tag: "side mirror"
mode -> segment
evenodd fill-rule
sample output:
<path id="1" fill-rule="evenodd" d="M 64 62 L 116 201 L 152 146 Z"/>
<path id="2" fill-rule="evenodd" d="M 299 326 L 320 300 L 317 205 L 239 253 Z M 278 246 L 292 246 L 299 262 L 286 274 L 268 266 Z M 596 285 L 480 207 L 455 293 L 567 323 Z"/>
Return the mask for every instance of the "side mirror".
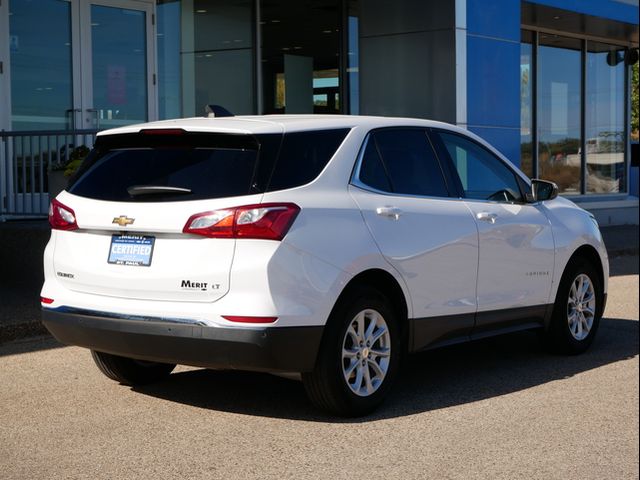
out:
<path id="1" fill-rule="evenodd" d="M 531 203 L 542 201 L 555 199 L 559 193 L 558 186 L 553 182 L 537 179 L 533 179 L 531 182 L 531 193 L 527 193 L 527 200 Z"/>

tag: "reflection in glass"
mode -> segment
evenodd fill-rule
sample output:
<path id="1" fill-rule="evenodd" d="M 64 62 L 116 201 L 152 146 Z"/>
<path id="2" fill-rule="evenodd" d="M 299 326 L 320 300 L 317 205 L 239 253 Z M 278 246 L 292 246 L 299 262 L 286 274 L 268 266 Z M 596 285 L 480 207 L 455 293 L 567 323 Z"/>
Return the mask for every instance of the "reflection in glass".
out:
<path id="1" fill-rule="evenodd" d="M 359 75 L 359 8 L 360 0 L 350 0 L 348 3 L 348 22 L 347 26 L 348 30 L 347 73 L 347 77 L 349 92 L 349 113 L 353 115 L 358 115 L 360 102 Z"/>
<path id="2" fill-rule="evenodd" d="M 541 34 L 539 38 L 538 63 L 538 127 L 539 149 L 539 177 L 554 182 L 558 185 L 560 193 L 571 194 L 581 194 L 581 156 L 580 152 L 581 136 L 581 41 L 549 34 Z"/>
<path id="3" fill-rule="evenodd" d="M 12 130 L 66 129 L 70 126 L 70 110 L 72 106 L 72 60 L 71 53 L 70 2 L 61 0 L 39 0 L 36 8 L 33 1 L 26 0 L 11 0 L 10 5 L 9 27 L 12 111 Z"/>
<path id="4" fill-rule="evenodd" d="M 181 101 L 180 42 L 180 3 L 176 1 L 168 1 L 160 0 L 157 5 L 157 31 L 158 71 L 158 111 L 160 119 L 181 118 Z"/>
<path id="5" fill-rule="evenodd" d="M 264 113 L 339 113 L 341 106 L 339 95 L 340 82 L 339 77 L 340 2 L 336 0 L 301 0 L 296 2 L 270 2 L 262 1 L 261 6 L 263 104 Z"/>
<path id="6" fill-rule="evenodd" d="M 92 5 L 91 11 L 93 89 L 93 105 L 96 110 L 96 125 L 100 129 L 147 121 L 147 67 L 146 44 L 146 13 L 139 11 Z"/>
<path id="7" fill-rule="evenodd" d="M 624 100 L 624 76 L 625 72 L 624 49 L 600 43 L 588 42 L 587 54 L 586 131 L 587 193 L 608 193 L 625 191 L 625 167 Z"/>
<path id="8" fill-rule="evenodd" d="M 159 0 L 157 8 L 158 22 L 159 118 L 174 118 L 180 116 L 202 116 L 206 104 L 218 104 L 235 114 L 255 114 L 254 89 L 253 28 L 253 9 L 251 0 L 221 0 L 214 2 L 206 0 Z"/>
<path id="9" fill-rule="evenodd" d="M 528 31 L 523 31 L 522 38 L 520 60 L 520 95 L 521 105 L 520 109 L 521 113 L 521 158 L 520 167 L 522 171 L 530 177 L 534 176 L 533 163 L 533 137 L 532 133 L 533 123 L 533 78 L 532 47 L 532 33 Z"/>

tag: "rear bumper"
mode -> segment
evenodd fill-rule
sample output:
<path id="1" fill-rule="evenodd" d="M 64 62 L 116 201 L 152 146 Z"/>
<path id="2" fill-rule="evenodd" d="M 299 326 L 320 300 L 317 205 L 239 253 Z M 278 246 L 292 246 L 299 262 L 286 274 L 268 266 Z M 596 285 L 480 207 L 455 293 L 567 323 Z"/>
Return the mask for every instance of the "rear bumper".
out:
<path id="1" fill-rule="evenodd" d="M 94 350 L 142 360 L 190 365 L 211 368 L 225 368 L 258 371 L 281 372 L 307 372 L 313 370 L 324 327 L 320 326 L 304 327 L 230 328 L 211 327 L 160 319 L 134 319 L 116 318 L 91 312 L 85 313 L 62 311 L 44 308 L 42 312 L 43 323 L 56 339 L 66 344 L 84 347 Z"/>

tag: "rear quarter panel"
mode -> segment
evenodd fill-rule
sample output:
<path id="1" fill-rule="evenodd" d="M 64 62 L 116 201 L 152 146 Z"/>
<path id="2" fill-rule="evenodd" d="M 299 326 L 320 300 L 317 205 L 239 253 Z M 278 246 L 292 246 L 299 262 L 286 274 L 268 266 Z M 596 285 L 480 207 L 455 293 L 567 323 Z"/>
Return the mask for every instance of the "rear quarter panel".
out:
<path id="1" fill-rule="evenodd" d="M 352 129 L 343 143 L 318 178 L 306 185 L 290 189 L 266 193 L 262 202 L 293 202 L 301 207 L 301 211 L 283 241 L 282 255 L 288 250 L 298 252 L 300 270 L 305 270 L 304 278 L 298 277 L 299 285 L 292 291 L 298 291 L 304 283 L 320 294 L 317 301 L 314 296 L 308 296 L 304 301 L 314 303 L 313 308 L 320 317 L 327 318 L 337 299 L 350 280 L 356 275 L 370 269 L 380 269 L 392 274 L 403 291 L 411 317 L 411 302 L 405 282 L 396 270 L 383 258 L 368 229 L 357 205 L 348 192 L 350 178 L 361 144 L 369 129 L 361 126 Z M 290 269 L 283 263 L 281 268 L 272 261 L 269 267 L 273 273 L 279 268 Z M 294 279 L 295 275 L 291 273 L 280 277 L 279 283 Z M 311 284 L 324 285 L 319 291 Z M 272 288 L 276 287 L 271 279 Z"/>

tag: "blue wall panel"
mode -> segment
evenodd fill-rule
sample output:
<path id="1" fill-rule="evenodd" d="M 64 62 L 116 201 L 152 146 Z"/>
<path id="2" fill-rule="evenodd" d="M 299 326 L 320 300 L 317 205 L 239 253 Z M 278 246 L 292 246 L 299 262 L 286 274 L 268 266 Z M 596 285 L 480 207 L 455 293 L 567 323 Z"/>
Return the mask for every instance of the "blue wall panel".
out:
<path id="1" fill-rule="evenodd" d="M 468 125 L 497 127 L 520 127 L 520 44 L 515 42 L 496 40 L 468 35 L 467 40 L 467 121 Z"/>
<path id="2" fill-rule="evenodd" d="M 520 4 L 519 0 L 467 0 L 467 28 L 469 34 L 479 35 L 505 39 L 516 41 L 520 41 Z"/>
<path id="3" fill-rule="evenodd" d="M 469 127 L 470 131 L 481 137 L 497 149 L 513 163 L 518 167 L 520 164 L 520 132 L 519 128 L 493 128 Z"/>

